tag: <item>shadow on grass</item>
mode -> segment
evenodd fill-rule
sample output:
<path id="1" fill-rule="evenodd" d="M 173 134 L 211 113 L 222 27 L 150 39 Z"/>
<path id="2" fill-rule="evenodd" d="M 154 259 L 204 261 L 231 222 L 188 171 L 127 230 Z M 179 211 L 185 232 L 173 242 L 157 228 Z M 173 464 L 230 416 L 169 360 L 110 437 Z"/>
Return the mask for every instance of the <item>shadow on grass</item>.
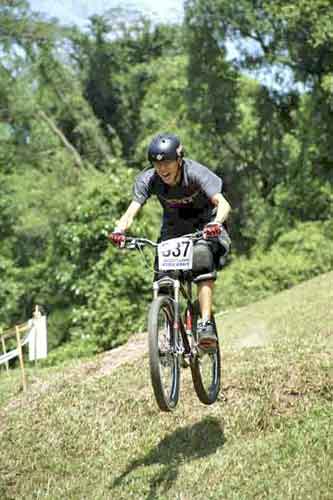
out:
<path id="1" fill-rule="evenodd" d="M 130 482 L 128 476 L 142 466 L 149 466 L 160 465 L 156 474 L 149 481 L 149 485 L 150 489 L 146 499 L 156 499 L 161 492 L 157 492 L 158 488 L 162 487 L 165 493 L 177 478 L 178 474 L 178 469 L 181 463 L 186 462 L 212 454 L 219 448 L 223 447 L 225 440 L 223 429 L 220 421 L 212 417 L 208 417 L 192 426 L 180 428 L 160 441 L 156 448 L 152 449 L 147 455 L 131 462 L 124 473 L 113 481 L 112 487 L 120 486 L 123 482 L 128 484 Z"/>

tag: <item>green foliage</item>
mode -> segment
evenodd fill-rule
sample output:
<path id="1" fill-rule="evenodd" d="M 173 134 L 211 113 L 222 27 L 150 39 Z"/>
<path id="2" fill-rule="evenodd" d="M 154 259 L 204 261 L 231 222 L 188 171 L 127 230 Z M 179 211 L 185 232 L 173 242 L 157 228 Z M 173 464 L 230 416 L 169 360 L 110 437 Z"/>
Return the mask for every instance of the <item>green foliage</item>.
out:
<path id="1" fill-rule="evenodd" d="M 112 138 L 116 133 L 120 140 L 123 155 L 130 163 L 142 127 L 146 128 L 147 124 L 140 119 L 141 106 L 153 77 L 151 70 L 150 63 L 154 63 L 157 58 L 176 53 L 179 36 L 176 29 L 171 26 L 152 26 L 148 20 L 134 17 L 134 22 L 129 22 L 118 9 L 112 9 L 103 16 L 93 16 L 90 20 L 91 24 L 90 29 L 91 33 L 85 35 L 76 33 L 73 37 L 75 51 L 72 58 L 80 63 L 80 76 L 83 82 L 86 97 L 96 115 L 100 120 L 105 133 Z"/>
<path id="2" fill-rule="evenodd" d="M 216 298 L 216 304 L 221 305 L 221 301 L 225 305 L 239 306 L 250 303 L 283 290 L 290 288 L 303 281 L 333 269 L 333 229 L 331 223 L 327 222 L 310 222 L 297 225 L 294 229 L 283 234 L 279 237 L 269 251 L 265 252 L 259 248 L 253 252 L 250 258 L 236 257 L 232 263 L 226 270 L 222 271 Z"/>
<path id="3" fill-rule="evenodd" d="M 210 1 L 192 0 L 185 3 L 187 35 L 193 69 L 188 77 L 203 86 L 197 97 L 204 101 L 203 112 L 198 114 L 198 122 L 208 114 L 208 120 L 201 133 L 206 139 L 206 150 L 210 148 L 221 159 L 218 169 L 231 187 L 231 199 L 234 209 L 235 232 L 234 237 L 236 249 L 247 251 L 255 242 L 253 227 L 258 235 L 270 225 L 272 231 L 267 235 L 266 244 L 270 246 L 280 232 L 300 220 L 330 219 L 331 215 L 332 197 L 332 116 L 330 76 L 332 72 L 332 36 L 329 27 L 332 11 L 329 0 L 321 0 L 314 3 L 307 0 L 268 2 L 214 0 Z M 238 50 L 238 55 L 228 62 L 226 78 L 233 69 L 245 71 L 254 77 L 263 73 L 269 76 L 272 85 L 254 84 L 248 80 L 230 79 L 217 100 L 211 82 L 217 82 L 224 66 L 223 57 L 230 41 Z M 211 124 L 216 112 L 223 119 L 229 105 L 234 119 L 222 133 Z M 201 64 L 205 66 L 205 72 L 194 71 Z M 205 59 L 197 56 L 206 51 Z M 231 83 L 231 99 L 227 89 Z M 259 205 L 260 218 L 256 217 Z"/>
<path id="4" fill-rule="evenodd" d="M 13 264 L 11 260 L 0 255 L 0 278 L 2 285 L 0 289 L 0 301 L 1 305 L 0 320 L 0 324 L 3 328 L 8 327 L 9 321 L 18 317 L 19 303 L 19 299 L 24 289 L 24 284 L 20 280 L 20 271 Z"/>
<path id="5" fill-rule="evenodd" d="M 96 344 L 95 339 L 82 336 L 80 338 L 64 341 L 59 345 L 54 346 L 50 345 L 50 350 L 46 359 L 40 360 L 40 365 L 44 367 L 58 366 L 62 364 L 68 363 L 68 360 L 90 358 L 96 354 L 98 350 Z M 59 326 L 64 326 L 68 327 L 68 324 L 61 322 Z M 53 316 L 50 320 L 53 321 Z"/>
<path id="6" fill-rule="evenodd" d="M 41 82 L 41 94 L 40 98 L 43 108 L 47 110 L 47 114 L 54 115 L 57 125 L 69 142 L 74 147 L 81 157 L 87 163 L 101 169 L 110 158 L 118 153 L 118 137 L 110 137 L 108 142 L 99 127 L 98 120 L 84 96 L 84 87 L 72 69 L 62 64 L 53 53 L 53 47 L 43 46 L 38 57 L 38 71 Z M 49 106 L 50 96 L 52 100 L 52 106 Z"/>
<path id="7" fill-rule="evenodd" d="M 198 123 L 202 126 L 202 134 L 208 137 L 215 136 L 215 139 L 229 131 L 237 121 L 237 113 L 235 102 L 238 91 L 238 74 L 226 59 L 225 35 L 223 27 L 213 12 L 209 3 L 202 10 L 198 4 L 198 11 L 194 3 L 194 8 L 190 6 L 191 2 L 189 2 L 186 11 L 186 42 L 189 58 L 187 72 L 188 89 L 187 94 L 187 112 L 193 122 Z"/>
<path id="8" fill-rule="evenodd" d="M 149 65 L 149 71 L 151 75 L 151 81 L 141 106 L 141 120 L 145 125 L 138 138 L 136 153 L 137 162 L 143 164 L 147 162 L 147 143 L 159 131 L 168 131 L 179 135 L 188 153 L 197 157 L 201 155 L 200 147 L 201 145 L 196 136 L 196 125 L 190 121 L 187 115 L 186 95 L 187 89 L 187 80 L 186 75 L 187 59 L 183 53 L 182 55 L 172 55 L 160 57 Z M 168 78 L 165 78 L 165 68 L 167 67 Z"/>
<path id="9" fill-rule="evenodd" d="M 122 342 L 134 331 L 143 327 L 148 299 L 148 291 L 151 278 L 144 267 L 141 256 L 121 252 L 108 243 L 106 236 L 114 227 L 118 218 L 129 202 L 133 176 L 124 169 L 120 169 L 118 176 L 98 174 L 88 176 L 80 194 L 76 199 L 77 204 L 67 222 L 59 228 L 52 258 L 55 262 L 49 262 L 53 273 L 51 280 L 72 307 L 71 323 L 67 325 L 70 339 L 92 339 L 98 349 L 109 348 Z M 150 220 L 137 224 L 135 234 L 156 237 L 157 219 L 153 207 L 150 213 Z"/>
<path id="10" fill-rule="evenodd" d="M 114 347 L 126 341 L 132 332 L 141 331 L 146 327 L 147 308 L 151 298 L 151 290 L 152 272 L 144 267 L 141 256 L 135 256 L 115 255 L 116 251 L 110 250 L 99 262 L 80 290 L 81 298 L 83 294 L 87 305 L 75 307 L 73 315 L 74 327 L 78 329 L 78 336 L 87 334 L 92 337 L 100 350 Z M 75 329 L 73 334 L 75 338 Z"/>

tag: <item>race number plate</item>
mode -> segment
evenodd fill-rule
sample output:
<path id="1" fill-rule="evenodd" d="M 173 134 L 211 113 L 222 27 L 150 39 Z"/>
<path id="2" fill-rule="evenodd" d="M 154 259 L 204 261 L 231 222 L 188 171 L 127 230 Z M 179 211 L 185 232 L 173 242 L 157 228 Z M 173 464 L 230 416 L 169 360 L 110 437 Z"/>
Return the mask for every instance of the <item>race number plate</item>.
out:
<path id="1" fill-rule="evenodd" d="M 159 270 L 163 271 L 172 270 L 188 270 L 192 269 L 193 253 L 193 241 L 187 238 L 175 238 L 160 243 L 158 246 L 158 254 Z"/>

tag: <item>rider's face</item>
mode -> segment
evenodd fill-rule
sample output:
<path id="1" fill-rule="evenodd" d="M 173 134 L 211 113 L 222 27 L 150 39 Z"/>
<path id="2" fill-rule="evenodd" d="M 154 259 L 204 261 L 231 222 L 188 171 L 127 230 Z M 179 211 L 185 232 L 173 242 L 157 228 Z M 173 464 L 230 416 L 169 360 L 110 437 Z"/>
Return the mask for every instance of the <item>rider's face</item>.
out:
<path id="1" fill-rule="evenodd" d="M 175 185 L 178 183 L 180 176 L 180 165 L 178 160 L 164 160 L 162 161 L 154 162 L 154 166 L 157 173 L 165 184 L 170 185 Z"/>

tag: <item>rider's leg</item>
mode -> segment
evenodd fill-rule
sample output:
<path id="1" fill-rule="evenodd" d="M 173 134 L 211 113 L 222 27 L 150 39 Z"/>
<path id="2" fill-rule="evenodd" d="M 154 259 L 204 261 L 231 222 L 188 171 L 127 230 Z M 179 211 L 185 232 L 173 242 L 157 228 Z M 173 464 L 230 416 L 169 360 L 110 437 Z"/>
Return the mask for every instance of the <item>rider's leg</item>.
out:
<path id="1" fill-rule="evenodd" d="M 214 280 L 211 279 L 198 282 L 198 297 L 200 308 L 201 318 L 198 322 L 197 327 L 198 336 L 199 340 L 199 346 L 202 350 L 210 352 L 214 352 L 216 348 L 216 344 L 217 340 L 216 333 L 213 321 L 211 321 Z"/>
<path id="2" fill-rule="evenodd" d="M 213 296 L 214 280 L 206 280 L 200 282 L 197 284 L 198 288 L 198 298 L 200 307 L 201 317 L 203 321 L 207 321 L 211 319 L 212 307 Z"/>
<path id="3" fill-rule="evenodd" d="M 197 331 L 199 342 L 199 347 L 205 351 L 211 352 L 216 348 L 217 342 L 215 327 L 212 318 L 212 307 L 214 282 L 217 274 L 215 267 L 213 248 L 211 243 L 201 239 L 194 247 L 193 262 L 193 281 L 198 285 L 198 298 L 201 316 L 197 324 Z"/>

